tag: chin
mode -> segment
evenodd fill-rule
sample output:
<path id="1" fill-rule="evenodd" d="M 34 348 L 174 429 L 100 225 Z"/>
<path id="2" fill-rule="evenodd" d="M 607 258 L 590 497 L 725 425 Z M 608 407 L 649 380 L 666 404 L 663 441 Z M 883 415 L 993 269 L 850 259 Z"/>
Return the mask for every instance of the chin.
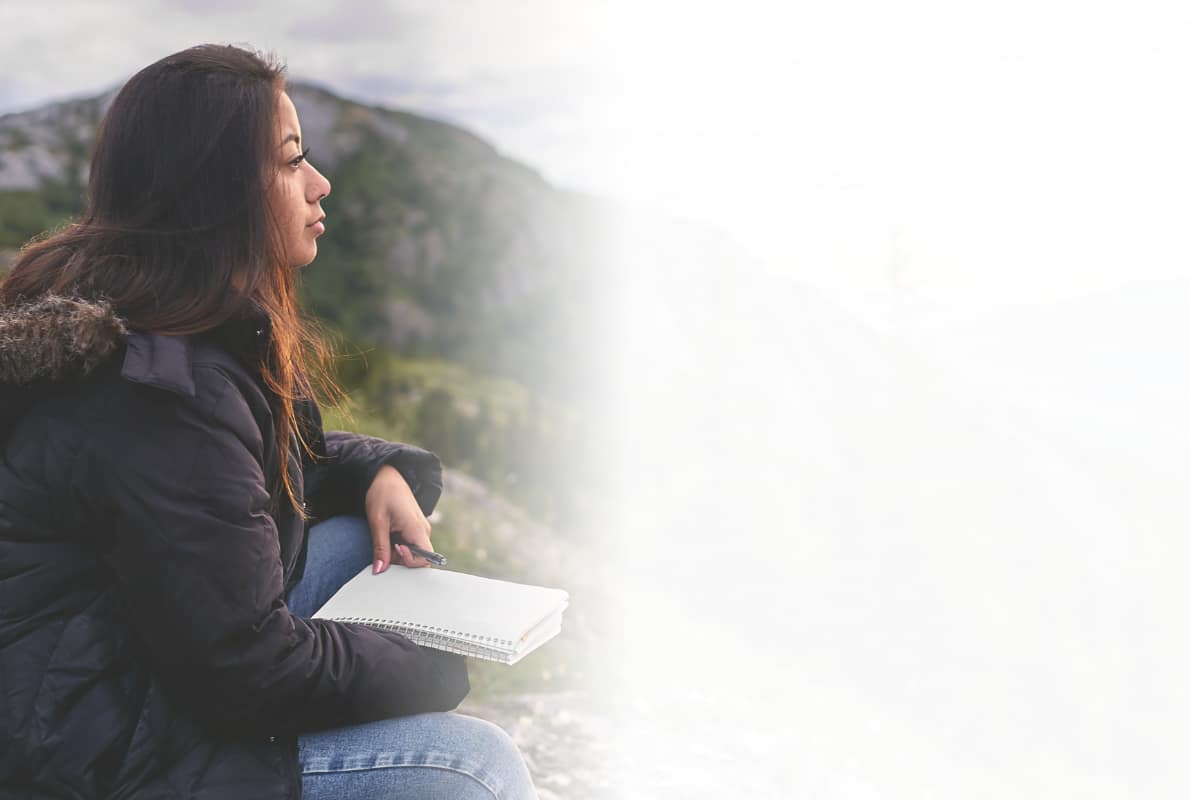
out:
<path id="1" fill-rule="evenodd" d="M 315 248 L 314 250 L 298 258 L 293 266 L 296 270 L 297 269 L 307 266 L 313 262 L 317 255 L 317 249 Z"/>

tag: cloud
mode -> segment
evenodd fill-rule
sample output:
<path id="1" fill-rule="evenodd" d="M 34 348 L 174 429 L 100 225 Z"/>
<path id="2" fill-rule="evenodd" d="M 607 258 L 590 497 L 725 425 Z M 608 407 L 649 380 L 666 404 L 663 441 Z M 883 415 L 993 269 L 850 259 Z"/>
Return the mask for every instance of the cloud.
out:
<path id="1" fill-rule="evenodd" d="M 303 14 L 292 19 L 285 31 L 286 37 L 293 42 L 309 43 L 318 46 L 345 44 L 349 46 L 376 42 L 398 47 L 411 45 L 433 25 L 432 12 L 416 3 L 378 3 L 365 0 L 345 0 L 332 5 L 318 3 L 316 12 L 310 15 Z"/>
<path id="2" fill-rule="evenodd" d="M 16 110 L 50 100 L 103 91 L 164 55 L 204 41 L 244 44 L 274 52 L 288 63 L 291 76 L 312 81 L 369 103 L 384 104 L 462 124 L 504 150 L 550 173 L 551 165 L 539 163 L 535 154 L 557 151 L 554 133 L 579 114 L 600 71 L 604 52 L 591 42 L 601 29 L 583 8 L 563 8 L 548 0 L 526 0 L 518 3 L 466 0 L 444 4 L 406 0 L 371 2 L 349 0 L 332 6 L 311 0 L 280 3 L 183 0 L 139 0 L 119 6 L 65 0 L 53 5 L 0 3 L 0 73 L 10 77 L 0 88 L 0 110 Z M 152 20 L 152 26 L 129 25 L 129 19 Z"/>

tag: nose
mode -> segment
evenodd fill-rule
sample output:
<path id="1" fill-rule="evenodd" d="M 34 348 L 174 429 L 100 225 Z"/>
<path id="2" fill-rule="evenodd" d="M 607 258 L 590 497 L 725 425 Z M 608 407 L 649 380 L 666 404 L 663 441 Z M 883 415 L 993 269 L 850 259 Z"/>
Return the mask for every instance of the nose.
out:
<path id="1" fill-rule="evenodd" d="M 331 183 L 318 170 L 311 166 L 311 170 L 313 173 L 313 180 L 310 181 L 308 192 L 312 197 L 311 202 L 317 202 L 329 195 L 331 191 Z"/>

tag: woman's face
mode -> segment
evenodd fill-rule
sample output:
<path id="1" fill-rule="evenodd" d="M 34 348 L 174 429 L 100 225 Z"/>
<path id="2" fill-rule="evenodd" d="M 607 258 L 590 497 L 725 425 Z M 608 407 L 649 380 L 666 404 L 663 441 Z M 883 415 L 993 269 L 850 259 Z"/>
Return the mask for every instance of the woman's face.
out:
<path id="1" fill-rule="evenodd" d="M 271 188 L 270 201 L 280 229 L 280 237 L 292 266 L 296 268 L 310 264 L 317 254 L 317 238 L 326 230 L 323 221 L 326 217 L 319 203 L 331 190 L 330 182 L 315 169 L 303 154 L 300 125 L 295 107 L 287 94 L 283 92 L 279 94 L 278 121 L 279 125 L 278 146 L 276 151 L 277 173 Z"/>

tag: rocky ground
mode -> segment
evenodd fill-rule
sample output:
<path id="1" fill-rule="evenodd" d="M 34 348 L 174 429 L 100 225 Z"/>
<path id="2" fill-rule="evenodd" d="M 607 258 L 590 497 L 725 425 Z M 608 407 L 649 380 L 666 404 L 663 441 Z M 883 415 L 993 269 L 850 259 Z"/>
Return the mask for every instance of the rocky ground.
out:
<path id="1" fill-rule="evenodd" d="M 544 693 L 527 692 L 482 702 L 465 702 L 460 712 L 495 722 L 508 732 L 524 755 L 541 800 L 609 800 L 615 796 L 614 776 L 604 763 L 613 741 L 611 720 L 591 708 L 591 698 L 580 692 Z"/>

